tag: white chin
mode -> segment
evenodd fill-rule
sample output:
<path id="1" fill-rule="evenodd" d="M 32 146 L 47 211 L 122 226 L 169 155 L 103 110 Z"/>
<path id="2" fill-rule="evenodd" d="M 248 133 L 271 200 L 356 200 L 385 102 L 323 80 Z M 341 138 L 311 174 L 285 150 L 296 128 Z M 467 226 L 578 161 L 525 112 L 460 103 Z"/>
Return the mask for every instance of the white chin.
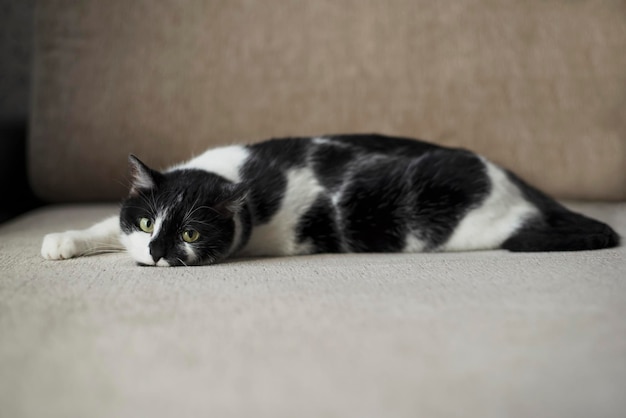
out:
<path id="1" fill-rule="evenodd" d="M 145 265 L 154 266 L 155 264 L 149 252 L 150 235 L 140 232 L 134 232 L 128 235 L 122 234 L 121 241 L 130 256 L 138 263 Z M 165 265 L 169 266 L 169 262 Z M 164 261 L 165 260 L 160 260 L 159 262 Z"/>
<path id="2" fill-rule="evenodd" d="M 170 266 L 169 262 L 163 259 L 160 259 L 156 264 L 156 266 L 161 267 L 170 267 Z"/>

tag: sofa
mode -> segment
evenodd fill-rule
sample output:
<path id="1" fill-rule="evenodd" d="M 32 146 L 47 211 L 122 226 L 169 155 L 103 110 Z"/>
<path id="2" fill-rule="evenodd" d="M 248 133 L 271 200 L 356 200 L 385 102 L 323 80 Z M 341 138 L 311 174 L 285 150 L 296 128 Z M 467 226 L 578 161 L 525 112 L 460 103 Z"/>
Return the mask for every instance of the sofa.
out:
<path id="1" fill-rule="evenodd" d="M 115 213 L 128 190 L 127 157 L 131 152 L 153 167 L 166 167 L 216 145 L 252 142 L 272 137 L 368 132 L 417 137 L 441 144 L 469 148 L 510 169 L 575 210 L 604 221 L 626 237 L 626 6 L 623 1 L 466 0 L 438 2 L 422 0 L 248 1 L 49 0 L 37 3 L 27 164 L 30 186 L 46 205 L 0 225 L 0 415 L 8 417 L 351 417 L 622 417 L 626 408 L 626 247 L 572 253 L 512 253 L 500 251 L 416 254 L 327 254 L 303 257 L 234 259 L 207 267 L 141 268 L 122 252 L 58 261 L 44 260 L 39 253 L 45 233 L 84 228 Z"/>

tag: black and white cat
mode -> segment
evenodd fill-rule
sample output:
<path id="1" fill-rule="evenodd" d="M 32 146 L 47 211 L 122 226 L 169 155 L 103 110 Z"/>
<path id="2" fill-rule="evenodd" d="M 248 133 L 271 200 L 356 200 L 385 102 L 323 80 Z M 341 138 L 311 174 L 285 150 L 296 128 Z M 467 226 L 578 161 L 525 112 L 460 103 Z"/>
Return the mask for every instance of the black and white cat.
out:
<path id="1" fill-rule="evenodd" d="M 443 147 L 416 140 L 375 135 L 341 135 L 312 138 L 277 139 L 255 144 L 217 148 L 163 172 L 154 171 L 132 155 L 130 161 L 133 182 L 128 198 L 123 201 L 120 214 L 84 230 L 50 234 L 44 238 L 41 253 L 46 259 L 65 259 L 105 250 L 126 250 L 138 264 L 164 266 L 211 264 L 232 256 L 282 256 L 303 254 L 353 252 L 415 252 L 502 249 L 513 251 L 567 251 L 600 249 L 619 245 L 619 237 L 608 225 L 572 212 L 509 172 L 469 151 Z"/>

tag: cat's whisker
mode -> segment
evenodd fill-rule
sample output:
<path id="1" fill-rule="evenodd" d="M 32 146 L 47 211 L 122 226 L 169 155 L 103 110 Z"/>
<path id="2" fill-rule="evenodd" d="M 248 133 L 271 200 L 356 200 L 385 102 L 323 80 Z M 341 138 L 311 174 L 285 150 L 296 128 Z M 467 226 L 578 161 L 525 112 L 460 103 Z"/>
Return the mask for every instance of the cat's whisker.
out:
<path id="1" fill-rule="evenodd" d="M 208 206 L 201 206 L 197 207 L 192 207 L 194 208 L 190 211 L 188 211 L 188 212 L 184 218 L 183 224 L 185 224 L 189 222 L 189 221 L 197 211 L 204 209 L 212 210 L 212 208 Z M 195 200 L 197 201 L 193 204 L 195 205 L 196 204 L 198 199 Z M 195 221 L 198 222 L 200 221 Z"/>
<path id="2" fill-rule="evenodd" d="M 77 255 L 80 257 L 105 254 L 114 253 L 121 253 L 126 251 L 122 249 L 112 248 L 92 248 L 94 249 L 89 249 Z"/>
<path id="3" fill-rule="evenodd" d="M 191 209 L 188 209 L 184 217 L 183 218 L 183 224 L 186 224 L 195 211 L 194 207 L 195 208 L 199 200 L 199 196 L 197 196 L 190 208 Z"/>
<path id="4" fill-rule="evenodd" d="M 219 232 L 219 228 L 207 222 L 201 221 L 195 221 L 191 224 L 196 225 L 200 225 L 210 233 Z"/>

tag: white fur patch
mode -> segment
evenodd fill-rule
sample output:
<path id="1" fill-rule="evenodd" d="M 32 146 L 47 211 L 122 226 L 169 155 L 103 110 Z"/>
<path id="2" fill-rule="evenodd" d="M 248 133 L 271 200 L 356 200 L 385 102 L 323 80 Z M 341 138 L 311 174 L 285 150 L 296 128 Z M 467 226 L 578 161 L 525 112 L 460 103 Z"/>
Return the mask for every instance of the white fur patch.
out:
<path id="1" fill-rule="evenodd" d="M 297 243 L 295 229 L 301 217 L 311 206 L 324 189 L 318 182 L 310 168 L 298 168 L 290 170 L 287 174 L 287 187 L 280 207 L 269 223 L 255 227 L 247 244 L 241 252 L 242 255 L 255 255 L 276 256 L 300 254 L 306 254 L 312 251 L 311 243 Z"/>
<path id="2" fill-rule="evenodd" d="M 154 265 L 154 262 L 150 254 L 149 247 L 151 235 L 142 231 L 135 231 L 127 235 L 122 233 L 121 241 L 127 251 L 136 262 L 148 265 Z"/>
<path id="3" fill-rule="evenodd" d="M 154 228 L 151 235 L 152 238 L 151 241 L 155 239 L 158 235 L 163 224 L 165 217 L 166 219 L 168 214 L 167 210 L 162 210 L 157 216 L 154 221 Z"/>
<path id="4" fill-rule="evenodd" d="M 316 145 L 320 145 L 333 144 L 333 143 L 330 139 L 321 137 L 317 137 L 312 139 L 312 143 Z"/>
<path id="5" fill-rule="evenodd" d="M 101 252 L 118 251 L 123 250 L 120 240 L 120 235 L 119 216 L 114 216 L 97 223 L 87 229 L 79 230 L 72 230 L 60 233 L 47 234 L 44 238 L 41 250 L 41 254 L 44 258 L 52 260 L 58 260 L 93 254 Z"/>
<path id="6" fill-rule="evenodd" d="M 186 243 L 185 243 L 183 248 L 184 248 L 185 253 L 187 256 L 185 263 L 194 263 L 198 258 L 198 257 L 193 248 L 190 244 Z"/>
<path id="7" fill-rule="evenodd" d="M 238 184 L 241 180 L 239 172 L 241 167 L 245 162 L 250 154 L 246 147 L 237 145 L 222 147 L 209 150 L 187 162 L 173 167 L 167 171 L 172 171 L 178 169 L 199 169 L 219 175 L 230 181 Z"/>
<path id="8" fill-rule="evenodd" d="M 405 245 L 401 252 L 409 253 L 413 253 L 425 251 L 424 250 L 426 246 L 424 242 L 416 237 L 414 233 L 409 232 L 405 239 Z"/>
<path id="9" fill-rule="evenodd" d="M 450 238 L 440 249 L 444 251 L 460 251 L 490 249 L 496 249 L 521 226 L 523 222 L 539 212 L 537 208 L 524 199 L 519 189 L 507 177 L 503 170 L 485 160 L 488 175 L 491 181 L 492 187 L 489 195 L 479 207 L 470 211 L 461 221 Z"/>
<path id="10" fill-rule="evenodd" d="M 170 265 L 168 261 L 162 258 L 156 264 L 156 266 L 161 267 L 170 267 Z"/>

